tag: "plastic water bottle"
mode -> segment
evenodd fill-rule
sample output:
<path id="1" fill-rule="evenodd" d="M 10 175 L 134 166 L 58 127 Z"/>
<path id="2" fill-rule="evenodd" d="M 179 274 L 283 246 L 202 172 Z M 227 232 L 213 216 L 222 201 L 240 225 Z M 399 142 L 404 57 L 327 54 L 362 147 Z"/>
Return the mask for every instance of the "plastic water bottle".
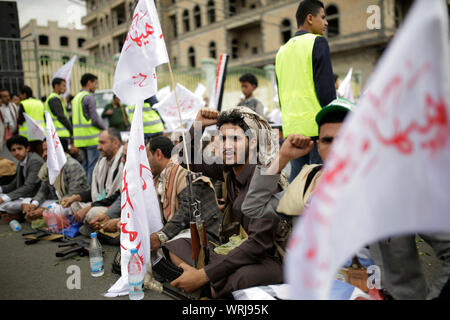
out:
<path id="1" fill-rule="evenodd" d="M 91 274 L 94 277 L 98 277 L 103 275 L 104 273 L 104 266 L 103 261 L 102 248 L 100 243 L 97 238 L 97 233 L 93 232 L 95 233 L 91 233 L 91 240 L 89 248 L 89 258 L 90 262 Z"/>
<path id="2" fill-rule="evenodd" d="M 58 233 L 58 229 L 57 220 L 55 213 L 53 211 L 52 205 L 49 205 L 48 208 L 48 215 L 47 224 L 49 232 L 54 233 Z"/>
<path id="3" fill-rule="evenodd" d="M 142 265 L 137 255 L 137 248 L 132 248 L 131 251 L 131 256 L 128 265 L 128 276 L 129 292 L 129 296 L 130 300 L 140 300 L 144 298 L 143 285 Z"/>
<path id="4" fill-rule="evenodd" d="M 10 221 L 9 225 L 12 230 L 17 232 L 21 230 L 22 228 L 20 223 L 16 220 L 11 220 L 13 221 Z"/>

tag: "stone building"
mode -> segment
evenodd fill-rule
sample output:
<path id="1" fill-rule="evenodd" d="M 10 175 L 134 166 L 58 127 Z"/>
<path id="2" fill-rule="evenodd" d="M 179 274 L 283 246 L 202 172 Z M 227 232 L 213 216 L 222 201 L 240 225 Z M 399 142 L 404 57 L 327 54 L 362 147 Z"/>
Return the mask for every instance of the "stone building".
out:
<path id="1" fill-rule="evenodd" d="M 20 29 L 21 38 L 28 40 L 21 42 L 22 50 L 22 55 L 25 84 L 31 87 L 35 96 L 45 96 L 52 92 L 51 83 L 51 77 L 59 68 L 71 59 L 73 55 L 78 55 L 78 63 L 86 63 L 89 52 L 83 48 L 84 43 L 87 37 L 87 32 L 85 28 L 84 30 L 59 27 L 57 21 L 48 21 L 47 25 L 38 25 L 36 19 L 32 19 Z M 36 34 L 37 52 L 35 52 L 34 43 L 32 35 Z M 39 67 L 39 81 L 37 81 L 36 73 Z M 36 57 L 39 64 L 36 68 Z"/>

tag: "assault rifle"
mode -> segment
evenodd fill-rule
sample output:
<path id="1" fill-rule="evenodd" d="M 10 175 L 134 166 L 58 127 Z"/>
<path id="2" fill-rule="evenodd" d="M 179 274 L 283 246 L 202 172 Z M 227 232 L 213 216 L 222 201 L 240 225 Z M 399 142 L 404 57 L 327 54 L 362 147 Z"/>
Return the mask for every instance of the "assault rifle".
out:
<path id="1" fill-rule="evenodd" d="M 208 264 L 209 260 L 209 252 L 206 231 L 205 223 L 201 216 L 200 200 L 196 199 L 193 190 L 193 173 L 189 170 L 186 177 L 187 181 L 187 185 L 189 193 L 189 198 L 190 204 L 189 208 L 190 212 L 190 230 L 192 245 L 192 258 L 195 264 L 195 268 L 201 268 Z"/>

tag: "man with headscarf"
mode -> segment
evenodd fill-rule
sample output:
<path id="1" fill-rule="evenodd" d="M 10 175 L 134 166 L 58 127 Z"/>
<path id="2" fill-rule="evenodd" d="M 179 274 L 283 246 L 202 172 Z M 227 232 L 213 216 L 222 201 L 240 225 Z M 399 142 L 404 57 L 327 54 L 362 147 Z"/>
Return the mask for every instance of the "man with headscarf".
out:
<path id="1" fill-rule="evenodd" d="M 230 251 L 211 251 L 210 262 L 204 268 L 198 269 L 192 267 L 193 263 L 191 256 L 191 239 L 180 239 L 166 243 L 164 247 L 169 250 L 172 262 L 184 270 L 183 274 L 170 284 L 190 293 L 205 285 L 210 289 L 212 298 L 230 298 L 233 291 L 254 286 L 280 283 L 283 279 L 281 259 L 276 256 L 275 235 L 278 225 L 278 221 L 269 219 L 251 219 L 242 214 L 241 207 L 257 163 L 268 166 L 277 153 L 278 143 L 277 136 L 266 120 L 250 109 L 245 107 L 234 107 L 220 113 L 213 109 L 204 108 L 199 111 L 194 125 L 190 130 L 190 137 L 186 138 L 191 157 L 189 164 L 190 170 L 203 173 L 203 175 L 226 182 L 226 202 L 220 235 L 220 244 L 228 244 L 230 236 L 239 235 L 239 245 L 232 246 Z M 216 124 L 220 132 L 217 142 L 219 146 L 215 152 L 216 156 L 221 154 L 220 163 L 211 163 L 205 158 L 199 161 L 200 141 L 204 127 Z M 183 142 L 178 145 L 183 147 Z"/>

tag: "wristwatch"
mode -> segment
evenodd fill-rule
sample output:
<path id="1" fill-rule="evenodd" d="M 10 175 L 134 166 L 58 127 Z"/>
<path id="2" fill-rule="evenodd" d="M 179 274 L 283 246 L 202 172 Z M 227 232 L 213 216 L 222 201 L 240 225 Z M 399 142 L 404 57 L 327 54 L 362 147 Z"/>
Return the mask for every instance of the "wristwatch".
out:
<path id="1" fill-rule="evenodd" d="M 161 243 L 161 245 L 164 245 L 165 242 L 167 242 L 168 238 L 166 234 L 164 232 L 160 231 L 158 231 L 157 234 L 159 239 Z"/>

